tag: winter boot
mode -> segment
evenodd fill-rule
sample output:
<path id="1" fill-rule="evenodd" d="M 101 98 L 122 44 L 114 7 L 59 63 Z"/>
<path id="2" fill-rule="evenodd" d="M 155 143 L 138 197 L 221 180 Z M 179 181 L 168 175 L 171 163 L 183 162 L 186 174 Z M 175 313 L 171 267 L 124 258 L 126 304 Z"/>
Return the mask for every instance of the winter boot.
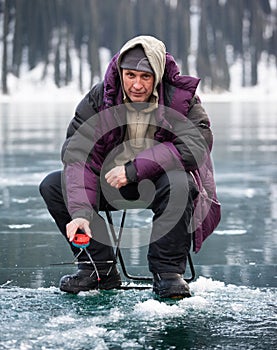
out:
<path id="1" fill-rule="evenodd" d="M 111 266 L 113 267 L 99 268 L 98 272 L 100 279 L 99 281 L 95 270 L 89 269 L 79 269 L 75 274 L 71 275 L 67 275 L 62 277 L 59 284 L 60 290 L 69 293 L 76 294 L 82 291 L 87 291 L 95 289 L 103 289 L 107 290 L 115 288 L 119 288 L 121 284 L 121 278 L 119 273 L 115 265 Z"/>
<path id="2" fill-rule="evenodd" d="M 182 298 L 191 297 L 191 295 L 188 283 L 184 280 L 182 275 L 177 273 L 166 272 L 164 273 L 155 273 L 154 275 L 153 288 L 153 292 L 157 294 L 160 298 Z"/>

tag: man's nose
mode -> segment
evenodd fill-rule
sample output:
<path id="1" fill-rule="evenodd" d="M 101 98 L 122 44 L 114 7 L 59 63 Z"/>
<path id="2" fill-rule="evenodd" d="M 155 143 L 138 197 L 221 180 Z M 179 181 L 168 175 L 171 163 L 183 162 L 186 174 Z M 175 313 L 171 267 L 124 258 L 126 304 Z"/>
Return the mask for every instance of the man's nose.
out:
<path id="1" fill-rule="evenodd" d="M 141 82 L 140 78 L 137 78 L 133 86 L 136 90 L 140 90 L 143 86 Z"/>

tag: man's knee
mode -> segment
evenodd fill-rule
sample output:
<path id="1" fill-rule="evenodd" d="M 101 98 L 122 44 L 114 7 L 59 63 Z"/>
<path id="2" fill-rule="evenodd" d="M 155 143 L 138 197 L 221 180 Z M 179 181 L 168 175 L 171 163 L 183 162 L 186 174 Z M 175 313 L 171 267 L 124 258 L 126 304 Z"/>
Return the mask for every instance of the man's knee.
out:
<path id="1" fill-rule="evenodd" d="M 56 197 L 57 193 L 62 191 L 61 184 L 61 171 L 56 171 L 47 175 L 41 182 L 39 186 L 39 190 L 41 195 L 47 203 L 49 198 L 50 198 L 55 194 Z"/>
<path id="2" fill-rule="evenodd" d="M 174 202 L 178 205 L 179 201 L 182 206 L 185 200 L 191 198 L 193 199 L 197 197 L 198 191 L 196 186 L 191 175 L 185 171 L 175 170 L 168 172 L 160 177 L 156 184 L 158 192 L 164 197 L 168 197 L 174 198 Z"/>

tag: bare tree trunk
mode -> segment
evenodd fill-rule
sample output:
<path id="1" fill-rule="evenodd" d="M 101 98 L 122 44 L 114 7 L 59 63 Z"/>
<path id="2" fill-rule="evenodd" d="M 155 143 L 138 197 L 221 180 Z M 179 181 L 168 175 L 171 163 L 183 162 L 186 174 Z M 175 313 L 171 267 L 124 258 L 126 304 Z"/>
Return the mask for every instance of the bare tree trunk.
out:
<path id="1" fill-rule="evenodd" d="M 3 47 L 2 66 L 2 90 L 3 94 L 8 94 L 7 77 L 8 72 L 7 63 L 7 46 L 8 26 L 8 9 L 7 0 L 5 0 L 4 3 L 4 15 L 3 34 Z"/>
<path id="2" fill-rule="evenodd" d="M 16 0 L 15 7 L 15 24 L 13 42 L 13 57 L 12 70 L 14 74 L 18 77 L 20 76 L 20 68 L 22 57 L 22 47 L 23 41 L 22 34 L 23 30 L 22 25 L 22 15 L 21 13 L 22 9 L 22 5 L 24 5 L 20 0 Z"/>
<path id="3" fill-rule="evenodd" d="M 208 23 L 207 16 L 207 2 L 203 1 L 200 3 L 201 9 L 201 16 L 199 24 L 198 50 L 197 55 L 196 64 L 196 68 L 198 76 L 200 76 L 203 82 L 203 86 L 211 87 L 212 81 L 212 71 L 210 57 L 209 52 L 209 48 L 207 34 Z"/>
<path id="4" fill-rule="evenodd" d="M 66 28 L 66 39 L 65 37 L 66 42 L 65 46 L 66 54 L 65 61 L 66 65 L 65 70 L 65 85 L 68 85 L 72 79 L 72 68 L 70 54 L 70 50 L 71 44 L 70 46 L 71 37 L 69 32 L 69 28 Z"/>
<path id="5" fill-rule="evenodd" d="M 99 31 L 98 18 L 98 8 L 97 3 L 95 0 L 91 0 L 90 3 L 91 26 L 90 33 L 91 33 L 91 37 L 88 44 L 88 48 L 90 60 L 91 74 L 91 84 L 92 86 L 94 81 L 93 81 L 95 77 L 100 77 L 100 69 L 99 48 L 99 44 L 98 35 Z"/>

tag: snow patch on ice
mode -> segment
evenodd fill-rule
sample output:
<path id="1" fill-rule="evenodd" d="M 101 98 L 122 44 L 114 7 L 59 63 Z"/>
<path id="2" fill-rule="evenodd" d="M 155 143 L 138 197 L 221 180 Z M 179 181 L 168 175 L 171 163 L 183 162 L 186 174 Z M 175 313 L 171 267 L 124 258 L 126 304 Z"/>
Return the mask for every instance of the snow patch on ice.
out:
<path id="1" fill-rule="evenodd" d="M 30 228 L 34 225 L 32 224 L 12 224 L 7 226 L 11 229 L 25 229 Z"/>
<path id="2" fill-rule="evenodd" d="M 145 316 L 148 318 L 152 318 L 163 317 L 167 316 L 168 317 L 175 317 L 179 315 L 179 316 L 183 314 L 183 310 L 177 305 L 170 305 L 164 302 L 161 302 L 157 300 L 151 299 L 148 300 L 143 302 L 141 302 L 135 305 L 134 310 L 135 314 L 141 316 Z"/>
<path id="3" fill-rule="evenodd" d="M 214 234 L 219 235 L 243 235 L 247 233 L 247 230 L 243 229 L 232 229 L 230 230 L 216 230 L 215 229 Z"/>

